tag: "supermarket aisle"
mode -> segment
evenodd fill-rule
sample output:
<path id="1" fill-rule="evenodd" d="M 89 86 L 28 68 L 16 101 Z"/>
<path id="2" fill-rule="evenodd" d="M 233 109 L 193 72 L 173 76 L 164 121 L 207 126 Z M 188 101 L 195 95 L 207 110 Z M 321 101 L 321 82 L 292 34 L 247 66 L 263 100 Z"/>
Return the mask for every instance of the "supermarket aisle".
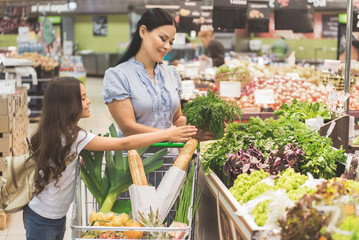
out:
<path id="1" fill-rule="evenodd" d="M 92 78 L 88 77 L 86 80 L 86 86 L 87 94 L 92 102 L 90 106 L 91 116 L 90 118 L 80 120 L 79 125 L 83 128 L 88 131 L 92 130 L 92 132 L 96 134 L 100 133 L 103 134 L 108 132 L 108 127 L 114 122 L 106 106 L 103 102 L 102 95 L 101 97 L 102 89 L 102 78 Z M 25 233 L 22 220 L 22 212 L 13 215 L 10 222 L 9 227 L 5 230 L 0 231 L 0 240 L 26 240 Z M 67 224 L 65 238 L 66 240 L 71 239 L 71 230 L 70 225 L 72 208 L 71 207 L 67 215 Z M 38 123 L 31 123 L 29 126 L 29 135 L 31 135 L 36 128 Z"/>

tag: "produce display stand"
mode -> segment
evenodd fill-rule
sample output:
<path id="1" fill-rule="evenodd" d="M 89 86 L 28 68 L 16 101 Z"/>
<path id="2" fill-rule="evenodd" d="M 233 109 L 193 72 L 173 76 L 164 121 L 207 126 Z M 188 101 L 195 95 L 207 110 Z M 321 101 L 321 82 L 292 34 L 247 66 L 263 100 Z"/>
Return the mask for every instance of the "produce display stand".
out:
<path id="1" fill-rule="evenodd" d="M 194 239 L 194 234 L 193 230 L 195 225 L 195 221 L 193 221 L 192 216 L 194 212 L 194 202 L 196 198 L 199 163 L 199 144 L 196 152 L 192 157 L 192 158 L 196 157 L 193 163 L 195 167 L 192 186 L 192 194 L 191 203 L 188 212 L 189 225 L 185 228 L 169 227 L 125 227 L 89 226 L 89 215 L 94 209 L 96 212 L 100 209 L 98 204 L 81 179 L 80 174 L 78 174 L 77 187 L 74 201 L 70 226 L 72 230 L 72 240 L 82 240 L 87 239 L 80 236 L 83 231 L 115 231 L 122 232 L 126 231 L 141 232 L 161 232 L 165 233 L 178 232 L 184 232 L 184 237 L 180 239 Z M 169 153 L 164 158 L 164 163 L 161 168 L 149 174 L 148 178 L 150 182 L 154 179 L 153 185 L 158 187 L 158 185 L 168 169 L 172 166 L 174 161 L 178 155 Z M 159 143 L 151 145 L 151 147 L 160 148 L 181 148 L 186 144 L 180 143 Z M 169 224 L 174 217 L 175 211 L 174 206 L 178 203 L 179 197 L 172 208 L 165 221 Z M 121 194 L 120 196 L 127 196 L 123 199 L 129 199 L 128 194 Z M 150 153 L 145 153 L 144 157 L 150 155 Z M 144 238 L 136 238 L 139 239 L 146 239 Z"/>
<path id="2" fill-rule="evenodd" d="M 213 237 L 213 239 L 226 240 L 243 240 L 258 239 L 261 233 L 268 228 L 258 226 L 254 221 L 254 220 L 239 203 L 230 192 L 228 188 L 221 181 L 216 174 L 212 173 L 205 176 L 203 171 L 199 171 L 199 179 L 204 179 L 204 184 L 200 186 L 203 188 L 208 189 L 216 200 L 216 208 L 209 206 L 201 205 L 201 208 L 205 208 L 203 211 L 211 212 L 215 215 L 217 215 L 218 231 L 218 235 Z M 207 239 L 199 236 L 199 239 Z M 199 227 L 205 227 L 204 225 Z M 200 230 L 199 232 L 204 232 Z"/>

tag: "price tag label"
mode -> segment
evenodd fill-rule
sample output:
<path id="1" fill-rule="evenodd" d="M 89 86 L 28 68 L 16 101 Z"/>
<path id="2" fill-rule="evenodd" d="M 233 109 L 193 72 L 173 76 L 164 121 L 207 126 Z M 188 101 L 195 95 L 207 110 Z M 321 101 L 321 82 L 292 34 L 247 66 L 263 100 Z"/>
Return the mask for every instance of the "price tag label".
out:
<path id="1" fill-rule="evenodd" d="M 322 69 L 323 71 L 332 72 L 338 72 L 339 70 L 340 65 L 340 61 L 338 60 L 327 60 L 327 58 L 324 62 Z"/>
<path id="2" fill-rule="evenodd" d="M 0 94 L 14 94 L 15 92 L 15 80 L 0 80 Z"/>
<path id="3" fill-rule="evenodd" d="M 220 84 L 220 96 L 225 97 L 232 97 L 239 98 L 241 95 L 241 83 L 237 81 L 221 81 Z"/>
<path id="4" fill-rule="evenodd" d="M 194 89 L 195 91 L 195 84 L 193 80 L 184 80 L 186 81 L 182 81 L 182 95 L 183 97 L 188 96 L 194 95 L 193 94 Z"/>
<path id="5" fill-rule="evenodd" d="M 347 155 L 347 159 L 345 168 L 347 168 L 345 169 L 349 171 L 351 163 L 353 159 L 353 156 L 349 155 Z"/>
<path id="6" fill-rule="evenodd" d="M 186 77 L 192 79 L 198 77 L 198 67 L 193 67 L 187 66 L 185 70 L 185 73 Z"/>
<path id="7" fill-rule="evenodd" d="M 19 35 L 18 40 L 21 42 L 28 42 L 29 40 L 29 27 L 19 27 L 18 29 L 18 33 Z"/>
<path id="8" fill-rule="evenodd" d="M 73 42 L 71 41 L 64 41 L 63 47 L 63 51 L 64 55 L 65 55 L 69 56 L 73 54 Z"/>
<path id="9" fill-rule="evenodd" d="M 274 90 L 272 89 L 264 89 L 260 90 L 256 90 L 254 91 L 255 101 L 256 104 L 274 104 Z"/>

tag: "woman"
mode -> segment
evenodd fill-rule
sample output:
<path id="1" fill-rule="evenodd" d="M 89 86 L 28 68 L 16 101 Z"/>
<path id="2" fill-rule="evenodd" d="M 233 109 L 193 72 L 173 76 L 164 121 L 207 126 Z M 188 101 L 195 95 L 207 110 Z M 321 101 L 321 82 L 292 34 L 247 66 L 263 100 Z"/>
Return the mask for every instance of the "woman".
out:
<path id="1" fill-rule="evenodd" d="M 132 40 L 126 52 L 120 61 L 120 64 L 113 68 L 109 68 L 105 73 L 103 87 L 103 97 L 113 117 L 120 129 L 119 135 L 124 136 L 157 131 L 160 129 L 166 129 L 172 126 L 181 126 L 186 125 L 186 118 L 182 114 L 180 103 L 182 90 L 181 79 L 177 71 L 174 67 L 164 66 L 162 62 L 167 53 L 172 50 L 177 27 L 176 23 L 173 17 L 165 11 L 156 7 L 145 12 L 137 24 L 137 28 Z M 195 137 L 199 140 L 208 140 L 212 138 L 212 133 L 203 131 L 199 131 Z"/>
<path id="2" fill-rule="evenodd" d="M 213 66 L 218 67 L 224 64 L 225 50 L 223 44 L 218 41 L 214 39 L 214 35 L 213 31 L 199 31 L 198 36 L 203 45 L 206 49 L 206 55 L 202 55 L 200 60 L 206 60 L 207 58 L 211 58 Z"/>

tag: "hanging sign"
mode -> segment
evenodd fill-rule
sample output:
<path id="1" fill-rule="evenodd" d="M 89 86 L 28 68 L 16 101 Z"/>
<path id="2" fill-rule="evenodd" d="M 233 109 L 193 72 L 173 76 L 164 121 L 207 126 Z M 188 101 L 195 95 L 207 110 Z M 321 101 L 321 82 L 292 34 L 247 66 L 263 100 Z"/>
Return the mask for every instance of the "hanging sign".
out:
<path id="1" fill-rule="evenodd" d="M 195 19 L 194 18 L 194 22 L 199 21 L 200 27 L 200 31 L 213 31 L 213 17 L 212 10 L 202 10 L 200 19 L 199 20 Z"/>
<path id="2" fill-rule="evenodd" d="M 213 27 L 215 31 L 231 31 L 234 29 L 242 29 L 246 28 L 247 8 L 247 0 L 214 0 L 213 5 Z"/>
<path id="3" fill-rule="evenodd" d="M 338 35 L 338 25 L 339 27 L 338 19 L 338 15 L 334 14 L 329 15 L 325 14 L 323 14 L 322 17 L 322 38 L 333 38 L 337 39 Z"/>
<path id="4" fill-rule="evenodd" d="M 359 32 L 359 10 L 357 9 L 355 9 L 353 13 L 353 24 L 352 31 L 355 32 Z"/>
<path id="5" fill-rule="evenodd" d="M 247 12 L 248 18 L 248 31 L 251 32 L 257 33 L 262 32 L 268 32 L 269 30 L 270 9 L 268 3 L 248 3 L 248 8 Z"/>
<path id="6" fill-rule="evenodd" d="M 193 30 L 199 31 L 200 26 L 199 24 L 195 24 L 194 19 L 199 19 L 201 16 L 201 2 L 195 1 L 188 1 L 182 0 L 180 2 L 179 17 L 180 15 L 179 26 L 179 32 L 185 32 L 187 33 Z"/>
<path id="7" fill-rule="evenodd" d="M 275 3 L 275 8 L 276 10 L 287 9 L 297 9 L 306 10 L 307 8 L 307 2 L 302 0 L 276 0 Z"/>
<path id="8" fill-rule="evenodd" d="M 306 33 L 313 32 L 314 24 L 314 9 L 313 4 L 309 4 L 305 1 L 301 0 L 276 0 L 275 5 L 275 30 L 293 30 L 293 32 L 297 32 Z"/>

